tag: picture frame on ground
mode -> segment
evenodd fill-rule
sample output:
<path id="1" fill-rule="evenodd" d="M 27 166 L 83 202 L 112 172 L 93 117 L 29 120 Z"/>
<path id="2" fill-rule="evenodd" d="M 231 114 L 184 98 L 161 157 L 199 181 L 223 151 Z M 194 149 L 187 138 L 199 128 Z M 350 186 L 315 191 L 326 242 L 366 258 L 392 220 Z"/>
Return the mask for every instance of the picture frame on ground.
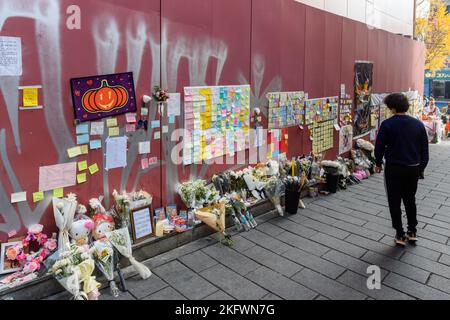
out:
<path id="1" fill-rule="evenodd" d="M 134 243 L 140 242 L 149 238 L 153 237 L 155 234 L 155 225 L 153 216 L 152 212 L 153 212 L 151 205 L 138 208 L 134 209 L 130 211 L 131 228 L 132 238 Z"/>
<path id="2" fill-rule="evenodd" d="M 1 243 L 0 267 L 0 274 L 12 273 L 18 271 L 22 270 L 22 268 L 19 261 L 15 260 L 9 260 L 7 254 L 8 247 L 9 248 L 22 242 L 20 241 L 14 241 L 16 242 L 11 242 Z"/>

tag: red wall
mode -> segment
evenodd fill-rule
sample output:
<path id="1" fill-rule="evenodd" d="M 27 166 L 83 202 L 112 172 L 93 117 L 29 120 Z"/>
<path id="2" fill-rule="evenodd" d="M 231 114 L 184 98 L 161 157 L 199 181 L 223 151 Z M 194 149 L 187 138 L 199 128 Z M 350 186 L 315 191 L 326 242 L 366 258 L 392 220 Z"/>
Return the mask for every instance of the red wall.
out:
<path id="1" fill-rule="evenodd" d="M 301 90 L 308 92 L 310 97 L 338 96 L 340 84 L 345 83 L 348 93 L 353 95 L 353 74 L 355 60 L 369 60 L 374 62 L 374 88 L 375 92 L 404 91 L 410 88 L 423 92 L 423 63 L 424 49 L 422 44 L 381 30 L 372 29 L 363 24 L 309 7 L 291 0 L 146 0 L 110 0 L 106 1 L 82 0 L 2 0 L 0 7 L 0 36 L 22 36 L 24 72 L 22 77 L 0 78 L 0 152 L 2 159 L 0 166 L 0 240 L 5 242 L 7 232 L 14 229 L 23 234 L 26 226 L 39 222 L 45 224 L 49 231 L 54 229 L 52 212 L 50 208 L 51 194 L 46 194 L 45 202 L 32 204 L 32 193 L 38 189 L 38 170 L 40 166 L 66 162 L 66 149 L 73 146 L 75 138 L 69 81 L 73 77 L 115 72 L 134 71 L 137 99 L 150 92 L 153 85 L 161 83 L 172 91 L 183 92 L 183 86 L 208 85 L 252 84 L 252 107 L 260 106 L 265 113 L 267 104 L 265 97 L 267 92 Z M 145 189 L 154 195 L 154 207 L 174 201 L 181 202 L 174 192 L 176 184 L 191 177 L 209 178 L 213 173 L 240 166 L 220 165 L 175 166 L 169 159 L 171 148 L 177 142 L 171 142 L 168 135 L 163 135 L 161 142 L 152 139 L 152 154 L 162 161 L 146 171 L 141 170 L 137 148 L 138 142 L 152 137 L 153 131 L 135 133 L 130 140 L 128 159 L 129 167 L 123 170 L 117 169 L 90 177 L 87 183 L 64 191 L 77 193 L 81 202 L 86 204 L 91 197 L 105 194 L 107 206 L 111 203 L 108 195 L 115 189 Z M 18 99 L 17 85 L 43 84 L 41 99 L 45 107 L 43 111 L 17 111 Z M 311 147 L 307 129 L 289 128 L 289 156 L 309 152 Z M 68 30 L 66 26 L 66 8 L 73 3 L 81 7 L 82 30 Z M 10 205 L 10 193 L 24 190 L 28 192 L 28 203 Z M 89 155 L 78 159 L 103 164 L 102 151 L 91 151 Z M 170 131 L 183 126 L 181 116 L 175 125 L 170 125 Z M 336 157 L 336 148 L 326 152 L 326 158 Z M 156 119 L 155 105 L 151 107 L 150 117 Z M 119 117 L 119 122 L 123 125 L 125 117 Z"/>

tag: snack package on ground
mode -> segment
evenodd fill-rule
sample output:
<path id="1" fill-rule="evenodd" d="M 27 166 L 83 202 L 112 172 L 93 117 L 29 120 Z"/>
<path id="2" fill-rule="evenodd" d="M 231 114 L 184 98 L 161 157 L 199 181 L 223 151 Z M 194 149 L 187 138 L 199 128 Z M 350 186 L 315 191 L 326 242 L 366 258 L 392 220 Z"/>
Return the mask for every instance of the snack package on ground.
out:
<path id="1" fill-rule="evenodd" d="M 225 215 L 226 211 L 224 202 L 219 202 L 208 207 L 196 209 L 195 213 L 196 217 L 209 226 L 221 234 L 225 238 L 221 242 L 229 247 L 233 245 L 232 239 L 231 241 L 231 236 L 226 233 L 225 228 Z"/>
<path id="2" fill-rule="evenodd" d="M 132 255 L 132 248 L 131 241 L 128 229 L 122 228 L 109 232 L 107 232 L 106 235 L 107 238 L 111 243 L 119 252 L 122 256 L 126 257 L 137 272 L 138 272 L 142 279 L 148 279 L 152 274 L 148 267 L 141 263 L 136 260 Z"/>
<path id="3" fill-rule="evenodd" d="M 69 231 L 73 222 L 75 213 L 77 209 L 77 205 L 76 196 L 73 194 L 69 194 L 67 198 L 53 198 L 53 209 L 55 221 L 57 226 L 59 230 L 58 241 L 58 250 L 61 255 L 65 250 L 67 250 L 70 248 Z"/>
<path id="4" fill-rule="evenodd" d="M 98 290 L 100 288 L 100 284 L 95 280 L 95 276 L 91 276 L 95 267 L 95 263 L 91 255 L 91 250 L 88 245 L 78 246 L 76 244 L 72 244 L 69 248 L 60 254 L 59 257 L 49 269 L 48 273 L 54 275 L 55 279 L 68 291 L 73 295 L 73 299 L 78 300 L 97 300 L 100 294 Z M 83 289 L 81 289 L 80 283 L 83 283 Z"/>
<path id="5" fill-rule="evenodd" d="M 268 181 L 264 189 L 267 196 L 272 203 L 273 203 L 277 210 L 280 216 L 284 216 L 284 212 L 282 207 L 281 206 L 281 195 L 283 194 L 284 190 L 284 183 L 276 176 L 272 176 Z"/>

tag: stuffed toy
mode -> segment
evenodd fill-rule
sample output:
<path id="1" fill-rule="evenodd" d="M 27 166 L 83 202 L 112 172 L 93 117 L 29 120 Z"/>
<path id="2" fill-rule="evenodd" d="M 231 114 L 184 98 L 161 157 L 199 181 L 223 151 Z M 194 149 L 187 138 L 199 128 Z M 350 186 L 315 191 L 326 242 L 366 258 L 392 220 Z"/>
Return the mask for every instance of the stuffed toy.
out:
<path id="1" fill-rule="evenodd" d="M 106 234 L 106 233 L 110 232 L 114 230 L 114 224 L 113 219 L 111 215 L 98 213 L 93 216 L 94 226 L 92 233 L 95 240 L 104 241 L 102 240 L 107 241 Z"/>
<path id="2" fill-rule="evenodd" d="M 83 245 L 88 244 L 91 232 L 94 227 L 94 222 L 89 218 L 85 217 L 73 222 L 69 231 L 70 236 L 72 240 L 72 243 L 74 243 L 79 246 Z"/>

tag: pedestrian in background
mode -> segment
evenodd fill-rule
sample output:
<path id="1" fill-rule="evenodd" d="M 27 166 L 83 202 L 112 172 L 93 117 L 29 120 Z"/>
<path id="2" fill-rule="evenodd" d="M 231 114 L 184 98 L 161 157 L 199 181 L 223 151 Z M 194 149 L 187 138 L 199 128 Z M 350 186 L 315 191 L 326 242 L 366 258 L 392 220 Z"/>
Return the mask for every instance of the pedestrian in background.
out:
<path id="1" fill-rule="evenodd" d="M 376 142 L 375 150 L 376 166 L 375 171 L 379 174 L 382 170 L 383 157 L 385 161 L 385 183 L 390 213 L 393 227 L 396 231 L 394 242 L 398 245 L 405 246 L 407 241 L 412 242 L 417 241 L 417 212 L 415 196 L 418 185 L 418 179 L 423 177 L 423 173 L 429 161 L 429 149 L 427 132 L 422 122 L 406 114 L 409 108 L 408 98 L 402 93 L 395 93 L 387 96 L 384 100 L 385 105 L 389 108 L 393 116 L 382 123 L 380 127 Z M 403 230 L 401 204 L 402 200 L 405 208 L 407 219 L 407 233 Z"/>

